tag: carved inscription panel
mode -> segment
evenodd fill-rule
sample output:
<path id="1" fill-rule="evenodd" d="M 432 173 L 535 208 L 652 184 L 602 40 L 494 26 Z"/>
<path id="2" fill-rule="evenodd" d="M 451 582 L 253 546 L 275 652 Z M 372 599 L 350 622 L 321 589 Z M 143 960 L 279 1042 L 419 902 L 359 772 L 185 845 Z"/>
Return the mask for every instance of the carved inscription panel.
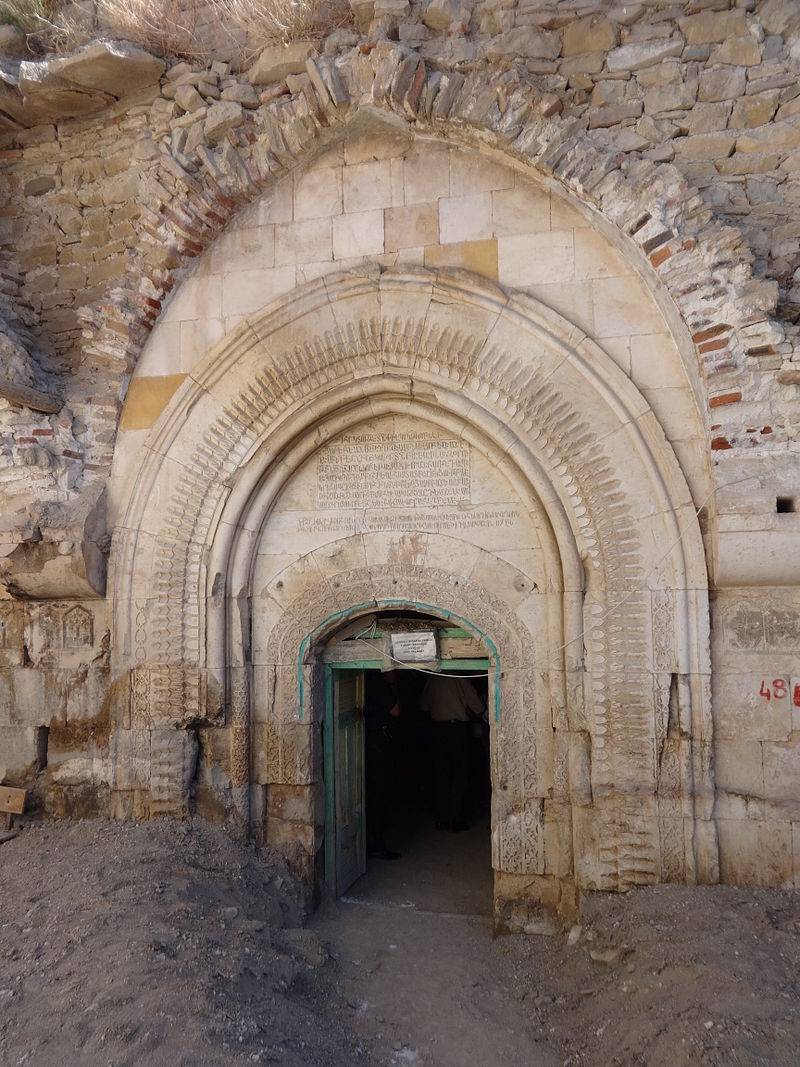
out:
<path id="1" fill-rule="evenodd" d="M 529 516 L 530 505 L 523 502 L 493 462 L 467 442 L 428 423 L 405 416 L 386 416 L 354 428 L 326 443 L 289 482 L 275 506 L 261 540 L 260 556 L 273 556 L 276 570 L 324 544 L 357 534 L 389 533 L 406 534 L 445 534 L 497 552 L 524 569 L 536 569 L 540 551 L 538 537 Z"/>
<path id="2" fill-rule="evenodd" d="M 316 505 L 319 510 L 337 510 L 343 508 L 412 508 L 471 503 L 470 445 L 435 432 L 418 429 L 401 430 L 393 427 L 383 431 L 373 430 L 344 435 L 327 447 L 317 459 Z"/>

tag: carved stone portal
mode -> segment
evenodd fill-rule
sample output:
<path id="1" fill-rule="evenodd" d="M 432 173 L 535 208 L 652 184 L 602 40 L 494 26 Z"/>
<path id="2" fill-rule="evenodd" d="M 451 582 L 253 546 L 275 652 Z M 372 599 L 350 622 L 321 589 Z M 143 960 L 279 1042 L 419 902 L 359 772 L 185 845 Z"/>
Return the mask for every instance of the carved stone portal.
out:
<path id="1" fill-rule="evenodd" d="M 394 602 L 426 603 L 433 614 L 457 618 L 494 648 L 500 714 L 493 726 L 493 851 L 499 912 L 520 893 L 561 903 L 577 887 L 615 889 L 662 880 L 717 880 L 710 742 L 707 578 L 699 531 L 683 474 L 646 401 L 601 349 L 576 328 L 532 299 L 462 273 L 367 271 L 325 277 L 247 319 L 183 384 L 153 431 L 114 539 L 114 673 L 129 680 L 130 701 L 118 718 L 118 738 L 150 736 L 150 752 L 118 775 L 117 794 L 134 793 L 151 811 L 182 810 L 196 727 L 227 730 L 231 804 L 242 827 L 305 849 L 310 871 L 324 831 L 313 797 L 319 793 L 320 643 L 344 621 Z M 305 799 L 304 815 L 288 829 L 277 812 L 286 789 Z"/>

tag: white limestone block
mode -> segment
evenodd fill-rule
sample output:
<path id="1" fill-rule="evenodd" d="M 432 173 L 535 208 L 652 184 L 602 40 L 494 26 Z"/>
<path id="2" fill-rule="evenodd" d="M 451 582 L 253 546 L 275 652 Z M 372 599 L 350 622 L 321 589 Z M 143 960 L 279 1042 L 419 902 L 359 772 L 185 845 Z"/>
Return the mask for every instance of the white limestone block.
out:
<path id="1" fill-rule="evenodd" d="M 368 211 L 348 213 L 333 220 L 333 254 L 335 261 L 357 256 L 381 254 L 384 250 L 384 216 L 382 210 L 368 210 Z"/>

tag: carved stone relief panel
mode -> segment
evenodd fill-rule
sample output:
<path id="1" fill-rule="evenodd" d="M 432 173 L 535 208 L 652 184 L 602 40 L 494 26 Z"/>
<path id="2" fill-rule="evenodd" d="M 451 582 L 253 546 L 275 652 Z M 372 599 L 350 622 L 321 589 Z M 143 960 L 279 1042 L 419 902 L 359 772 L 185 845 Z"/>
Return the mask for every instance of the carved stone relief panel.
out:
<path id="1" fill-rule="evenodd" d="M 92 613 L 80 605 L 76 605 L 65 613 L 61 621 L 62 631 L 61 639 L 62 647 L 69 650 L 87 648 L 92 646 L 94 629 Z"/>
<path id="2" fill-rule="evenodd" d="M 0 667 L 11 667 L 20 665 L 24 660 L 25 653 L 24 646 L 24 637 L 29 618 L 29 614 L 25 605 L 14 602 L 0 603 Z"/>
<path id="3" fill-rule="evenodd" d="M 320 587 L 307 587 L 287 606 L 265 638 L 264 663 L 254 671 L 254 708 L 258 709 L 253 737 L 257 781 L 302 784 L 313 781 L 314 745 L 319 735 L 313 725 L 321 718 L 321 688 L 317 683 L 320 672 L 312 660 L 324 638 L 341 624 L 340 613 L 332 613 L 330 599 L 321 594 Z M 512 668 L 499 679 L 498 721 L 492 721 L 492 759 L 497 788 L 493 817 L 496 827 L 496 853 L 514 874 L 543 872 L 542 802 L 550 790 L 548 771 L 552 716 L 546 672 Z M 366 572 L 348 571 L 338 575 L 344 587 L 367 584 L 368 599 L 354 603 L 354 616 L 390 605 L 422 605 L 446 618 L 477 626 L 502 667 L 507 649 L 513 661 L 520 648 L 527 648 L 529 657 L 546 644 L 546 629 L 530 631 L 503 599 L 458 570 L 387 561 L 367 568 Z M 270 665 L 271 658 L 282 659 L 287 643 L 294 649 L 295 660 L 303 648 L 311 662 L 306 666 Z M 541 741 L 537 736 L 540 722 L 547 726 Z M 292 565 L 281 572 L 289 584 Z M 451 552 L 451 568 L 458 565 L 458 555 Z"/>
<path id="4" fill-rule="evenodd" d="M 770 589 L 766 597 L 763 589 L 718 591 L 714 606 L 713 653 L 715 670 L 712 677 L 715 713 L 715 736 L 720 741 L 789 742 L 800 724 L 800 694 L 796 694 L 793 679 L 800 680 L 800 596 L 795 589 Z M 751 754 L 739 758 L 738 763 L 749 765 L 762 755 L 751 746 Z M 746 769 L 743 764 L 739 785 L 746 793 Z M 736 779 L 726 774 L 727 779 L 732 787 Z"/>
<path id="5" fill-rule="evenodd" d="M 771 597 L 771 603 L 765 604 L 762 596 L 738 599 L 727 606 L 722 616 L 724 639 L 724 651 L 729 652 L 756 653 L 761 652 L 800 652 L 800 608 L 792 602 L 793 598 L 784 593 Z"/>
<path id="6" fill-rule="evenodd" d="M 165 727 L 153 729 L 149 732 L 150 750 L 150 765 L 149 788 L 151 800 L 150 805 L 150 815 L 183 815 L 186 810 L 186 800 L 189 784 L 193 778 L 197 759 L 197 738 L 194 732 Z"/>

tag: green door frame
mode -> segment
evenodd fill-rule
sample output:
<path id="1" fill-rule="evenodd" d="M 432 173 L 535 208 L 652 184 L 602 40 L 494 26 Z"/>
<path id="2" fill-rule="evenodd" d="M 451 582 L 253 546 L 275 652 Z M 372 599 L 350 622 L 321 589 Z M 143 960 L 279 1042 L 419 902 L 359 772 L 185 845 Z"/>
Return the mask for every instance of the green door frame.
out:
<path id="1" fill-rule="evenodd" d="M 452 620 L 466 628 L 467 632 L 478 637 L 490 651 L 489 663 L 494 675 L 494 721 L 500 723 L 501 705 L 501 669 L 499 652 L 492 638 L 475 625 L 451 612 L 423 602 L 399 598 L 365 602 L 331 614 L 304 637 L 299 646 L 296 664 L 296 672 L 298 699 L 298 720 L 303 721 L 306 711 L 306 685 L 304 671 L 309 651 L 316 639 L 336 622 L 342 623 L 360 614 L 372 613 L 378 610 L 397 608 L 410 609 L 442 619 Z M 470 661 L 454 661 L 461 663 Z"/>
<path id="2" fill-rule="evenodd" d="M 385 661 L 372 659 L 351 661 L 339 663 L 326 663 L 324 667 L 324 685 L 325 705 L 323 723 L 323 757 L 325 837 L 324 854 L 324 879 L 327 886 L 335 893 L 336 835 L 335 831 L 336 809 L 334 743 L 334 672 L 352 670 L 381 670 Z M 443 673 L 465 670 L 486 671 L 487 679 L 491 664 L 488 658 L 448 659 L 441 661 L 440 668 Z"/>

